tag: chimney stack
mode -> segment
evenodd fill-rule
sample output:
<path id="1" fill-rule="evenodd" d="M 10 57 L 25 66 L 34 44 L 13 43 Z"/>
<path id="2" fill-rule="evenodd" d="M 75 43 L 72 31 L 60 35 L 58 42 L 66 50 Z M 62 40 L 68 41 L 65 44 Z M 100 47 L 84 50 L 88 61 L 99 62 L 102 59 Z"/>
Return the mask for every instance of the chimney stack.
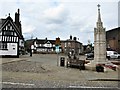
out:
<path id="1" fill-rule="evenodd" d="M 18 12 L 15 13 L 15 23 L 18 27 L 19 24 L 19 21 L 20 11 L 18 8 Z"/>
<path id="2" fill-rule="evenodd" d="M 20 9 L 18 9 L 18 10 L 15 14 L 15 23 L 18 28 L 20 33 L 22 34 L 22 31 L 20 18 Z"/>
<path id="3" fill-rule="evenodd" d="M 73 40 L 76 41 L 77 39 L 75 36 Z"/>
<path id="4" fill-rule="evenodd" d="M 70 35 L 70 40 L 72 40 L 72 35 Z"/>

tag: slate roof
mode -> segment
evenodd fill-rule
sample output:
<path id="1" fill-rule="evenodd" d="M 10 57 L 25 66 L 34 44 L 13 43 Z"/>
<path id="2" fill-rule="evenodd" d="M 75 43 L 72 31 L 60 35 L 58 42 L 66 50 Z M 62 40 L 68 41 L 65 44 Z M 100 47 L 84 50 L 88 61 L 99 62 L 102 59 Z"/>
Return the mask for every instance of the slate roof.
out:
<path id="1" fill-rule="evenodd" d="M 66 42 L 75 42 L 81 44 L 83 44 L 81 42 L 69 39 L 65 40 L 61 40 L 61 42 L 65 43 Z"/>
<path id="2" fill-rule="evenodd" d="M 50 44 L 55 44 L 55 40 L 51 40 L 41 39 L 35 39 L 36 43 L 39 44 L 44 44 L 48 42 L 52 43 Z"/>

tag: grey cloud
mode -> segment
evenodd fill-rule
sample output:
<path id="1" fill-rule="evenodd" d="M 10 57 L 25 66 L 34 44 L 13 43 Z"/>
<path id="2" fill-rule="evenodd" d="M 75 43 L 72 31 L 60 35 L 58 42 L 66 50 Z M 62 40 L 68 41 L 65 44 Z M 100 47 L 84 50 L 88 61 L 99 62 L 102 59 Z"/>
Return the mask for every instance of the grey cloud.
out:
<path id="1" fill-rule="evenodd" d="M 68 12 L 65 8 L 64 5 L 60 5 L 58 6 L 53 8 L 53 7 L 48 9 L 44 11 L 43 17 L 46 24 L 63 24 L 68 18 Z"/>

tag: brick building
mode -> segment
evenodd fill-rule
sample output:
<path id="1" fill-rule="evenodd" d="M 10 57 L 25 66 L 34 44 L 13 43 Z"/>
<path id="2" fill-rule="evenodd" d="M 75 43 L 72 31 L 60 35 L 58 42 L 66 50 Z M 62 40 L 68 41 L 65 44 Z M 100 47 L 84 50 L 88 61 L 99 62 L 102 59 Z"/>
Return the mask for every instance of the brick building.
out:
<path id="1" fill-rule="evenodd" d="M 115 28 L 108 31 L 106 31 L 106 38 L 107 44 L 107 48 L 109 48 L 118 52 L 119 54 L 120 52 L 120 27 L 116 28 Z"/>
<path id="2" fill-rule="evenodd" d="M 79 40 L 78 42 L 76 37 L 72 38 L 72 36 L 69 37 L 71 38 L 63 41 L 61 41 L 61 46 L 64 53 L 67 54 L 70 52 L 74 52 L 75 54 L 79 54 L 83 52 L 83 46 L 81 42 L 80 44 Z"/>

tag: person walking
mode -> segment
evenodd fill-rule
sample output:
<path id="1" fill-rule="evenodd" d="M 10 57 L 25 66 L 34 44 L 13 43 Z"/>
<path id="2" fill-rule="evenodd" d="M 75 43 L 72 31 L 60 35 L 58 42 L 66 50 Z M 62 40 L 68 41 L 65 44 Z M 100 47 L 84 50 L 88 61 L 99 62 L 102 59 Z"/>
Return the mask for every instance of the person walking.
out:
<path id="1" fill-rule="evenodd" d="M 32 57 L 32 49 L 30 49 L 30 57 Z"/>

